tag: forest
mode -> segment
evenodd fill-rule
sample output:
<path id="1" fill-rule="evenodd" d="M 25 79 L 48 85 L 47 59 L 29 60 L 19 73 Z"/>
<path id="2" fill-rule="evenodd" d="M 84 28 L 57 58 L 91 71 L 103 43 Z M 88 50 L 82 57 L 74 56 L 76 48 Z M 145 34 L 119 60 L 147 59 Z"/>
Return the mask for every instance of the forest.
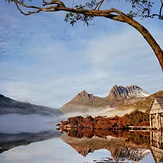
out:
<path id="1" fill-rule="evenodd" d="M 134 111 L 133 111 L 129 114 L 125 114 L 125 115 L 121 117 L 117 116 L 117 115 L 113 117 L 99 116 L 98 116 L 94 118 L 90 116 L 84 117 L 81 116 L 71 117 L 66 121 L 61 121 L 60 127 L 63 128 L 81 128 L 94 129 L 98 129 L 103 130 L 101 129 L 115 130 L 119 129 L 123 130 L 128 129 L 128 126 L 149 126 L 149 116 L 148 112 L 144 112 L 136 110 Z"/>

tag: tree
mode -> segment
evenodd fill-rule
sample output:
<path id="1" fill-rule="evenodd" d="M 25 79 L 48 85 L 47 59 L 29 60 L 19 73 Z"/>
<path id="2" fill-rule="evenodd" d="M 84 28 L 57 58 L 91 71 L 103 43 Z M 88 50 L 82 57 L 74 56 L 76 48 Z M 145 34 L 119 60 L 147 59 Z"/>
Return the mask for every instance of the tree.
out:
<path id="1" fill-rule="evenodd" d="M 134 19 L 135 17 L 148 18 L 152 18 L 157 17 L 161 20 L 163 20 L 162 10 L 163 6 L 163 0 L 160 0 L 160 2 L 158 8 L 158 14 L 152 14 L 152 8 L 154 4 L 155 3 L 150 0 L 126 0 L 126 2 L 130 3 L 132 8 L 132 10 L 127 13 L 125 13 L 119 10 L 114 8 L 108 9 L 101 9 L 102 6 L 106 0 L 98 0 L 100 1 L 92 0 L 84 4 L 85 5 L 81 4 L 75 5 L 71 8 L 66 6 L 65 5 L 62 1 L 58 0 L 52 0 L 48 2 L 44 0 L 41 1 L 41 5 L 29 5 L 24 1 L 26 0 L 5 0 L 9 2 L 14 2 L 17 8 L 20 12 L 22 14 L 27 16 L 41 12 L 54 12 L 63 11 L 67 12 L 65 17 L 65 21 L 70 23 L 72 25 L 78 21 L 80 20 L 89 25 L 89 21 L 93 19 L 95 17 L 102 17 L 128 24 L 137 30 L 145 39 L 154 51 L 155 55 L 156 56 L 163 71 L 163 51 L 159 45 L 147 29 L 137 21 Z M 27 0 L 32 2 L 33 4 L 32 0 Z"/>

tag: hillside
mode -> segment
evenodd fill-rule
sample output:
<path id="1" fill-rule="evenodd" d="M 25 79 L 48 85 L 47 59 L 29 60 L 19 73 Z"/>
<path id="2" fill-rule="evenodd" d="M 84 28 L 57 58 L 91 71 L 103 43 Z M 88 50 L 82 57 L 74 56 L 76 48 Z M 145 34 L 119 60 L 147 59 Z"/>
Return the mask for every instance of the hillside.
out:
<path id="1" fill-rule="evenodd" d="M 108 104 L 110 104 L 108 99 L 96 96 L 92 95 L 94 94 L 88 94 L 85 90 L 83 91 L 78 94 L 71 100 L 62 107 L 61 110 L 64 112 L 75 112 L 79 111 L 83 112 L 88 111 L 91 107 L 91 109 L 94 108 L 94 109 L 100 107 L 104 107 L 111 106 Z"/>
<path id="2" fill-rule="evenodd" d="M 92 111 L 96 110 L 100 110 L 106 108 L 112 108 L 119 107 L 123 105 L 126 105 L 131 104 L 145 98 L 149 96 L 150 95 L 141 88 L 135 85 L 125 87 L 116 85 L 112 87 L 109 94 L 105 97 L 101 97 L 95 96 L 92 94 L 87 93 L 85 90 L 79 93 L 71 100 L 67 103 L 61 107 L 61 111 L 66 112 L 87 112 L 91 109 Z"/>
<path id="3" fill-rule="evenodd" d="M 0 94 L 0 115 L 3 114 L 33 114 L 50 115 L 61 115 L 62 113 L 59 109 L 55 109 L 43 106 L 36 105 L 25 102 L 20 102 L 7 97 L 4 97 L 6 96 Z"/>
<path id="4" fill-rule="evenodd" d="M 163 90 L 159 91 L 147 97 L 146 97 L 143 99 L 131 104 L 121 106 L 116 109 L 119 110 L 126 110 L 128 108 L 134 108 L 135 110 L 148 111 L 149 111 L 152 101 L 154 97 L 162 96 L 163 98 Z"/>

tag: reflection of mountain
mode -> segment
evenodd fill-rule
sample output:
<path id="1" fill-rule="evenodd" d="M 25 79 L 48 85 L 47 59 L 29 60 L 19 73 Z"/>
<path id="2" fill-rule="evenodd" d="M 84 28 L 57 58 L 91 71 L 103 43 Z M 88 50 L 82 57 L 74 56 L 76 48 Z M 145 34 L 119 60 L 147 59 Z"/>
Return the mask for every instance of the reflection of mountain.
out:
<path id="1" fill-rule="evenodd" d="M 64 134 L 62 134 L 61 137 L 62 140 L 71 146 L 80 154 L 84 156 L 88 156 L 86 155 L 91 152 L 92 153 L 96 150 L 105 149 L 109 150 L 111 153 L 111 154 L 115 161 L 121 161 L 126 159 L 129 160 L 135 161 L 139 161 L 144 158 L 144 157 L 150 153 L 150 150 L 145 148 L 140 145 L 136 145 L 132 143 L 128 142 L 127 143 L 127 138 L 121 138 L 107 137 L 107 139 L 97 137 L 89 138 L 84 137 L 79 139 L 78 138 L 70 137 Z"/>
<path id="2" fill-rule="evenodd" d="M 33 114 L 50 115 L 61 115 L 62 113 L 59 109 L 55 109 L 43 106 L 35 105 L 25 102 L 21 102 L 17 101 L 14 100 L 4 96 L 0 94 L 0 114 L 11 114 L 15 113 L 20 114 Z"/>
<path id="3" fill-rule="evenodd" d="M 60 135 L 60 132 L 53 130 L 55 131 L 44 131 L 37 133 L 26 133 L 10 134 L 0 133 L 0 153 L 1 153 L 12 148 L 22 145 L 28 145 L 28 144 L 40 141 L 42 141 L 57 137 L 61 136 Z"/>

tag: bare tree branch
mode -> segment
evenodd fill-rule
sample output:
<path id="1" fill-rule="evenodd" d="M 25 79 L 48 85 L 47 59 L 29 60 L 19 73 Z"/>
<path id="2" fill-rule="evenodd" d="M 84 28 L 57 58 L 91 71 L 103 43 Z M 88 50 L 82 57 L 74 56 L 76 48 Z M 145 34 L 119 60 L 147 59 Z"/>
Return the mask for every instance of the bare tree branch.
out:
<path id="1" fill-rule="evenodd" d="M 27 5 L 23 3 L 16 0 L 13 1 L 15 2 L 16 6 L 20 12 L 21 13 L 24 15 L 29 15 L 38 13 L 42 11 L 44 12 L 48 12 L 63 11 L 71 12 L 75 13 L 79 13 L 92 16 L 96 16 L 109 18 L 114 20 L 124 22 L 124 20 L 122 18 L 122 14 L 123 16 L 122 12 L 119 11 L 113 8 L 109 10 L 95 10 L 77 9 L 66 7 L 67 6 L 57 5 L 57 6 L 52 4 L 52 6 L 48 7 L 43 7 L 33 6 Z M 25 8 L 31 9 L 33 11 L 28 11 L 26 14 L 20 7 L 21 6 Z M 117 13 L 117 15 L 115 14 L 112 13 Z"/>
<path id="2" fill-rule="evenodd" d="M 17 8 L 20 12 L 22 14 L 28 16 L 26 15 L 30 15 L 38 13 L 42 11 L 47 12 L 52 12 L 57 11 L 59 6 L 58 5 L 56 6 L 52 5 L 54 6 L 47 7 L 43 7 L 33 6 L 27 5 L 23 3 L 16 0 L 14 0 L 15 3 Z M 20 6 L 25 8 L 32 9 L 32 11 L 28 11 L 26 14 L 20 7 Z"/>

